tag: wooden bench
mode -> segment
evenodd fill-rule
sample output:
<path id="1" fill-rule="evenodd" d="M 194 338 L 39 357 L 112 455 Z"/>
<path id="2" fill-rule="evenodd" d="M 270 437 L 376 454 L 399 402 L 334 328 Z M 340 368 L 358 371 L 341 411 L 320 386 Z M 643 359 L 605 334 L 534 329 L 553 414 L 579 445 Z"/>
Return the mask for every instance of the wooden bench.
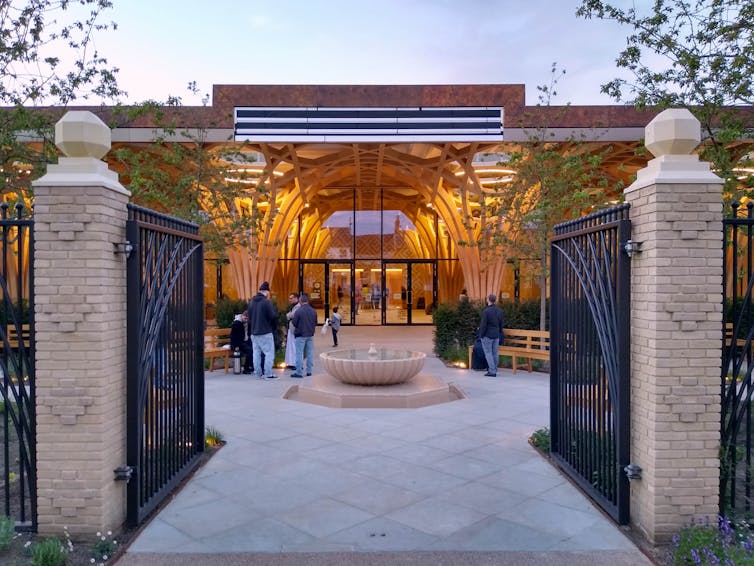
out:
<path id="1" fill-rule="evenodd" d="M 230 342 L 230 328 L 216 328 L 214 329 L 206 329 L 204 335 L 204 357 L 209 360 L 209 371 L 213 371 L 216 359 L 220 359 L 224 360 L 224 369 L 227 374 L 229 369 L 231 355 Z"/>
<path id="2" fill-rule="evenodd" d="M 504 331 L 504 342 L 498 348 L 498 355 L 502 355 L 511 356 L 512 362 L 512 370 L 516 374 L 518 365 L 518 358 L 523 358 L 527 360 L 527 366 L 528 372 L 532 372 L 531 359 L 550 360 L 550 336 L 548 331 L 517 329 L 510 329 L 506 328 Z M 472 368 L 472 356 L 473 346 L 469 346 L 469 368 Z"/>
<path id="3" fill-rule="evenodd" d="M 19 339 L 18 330 L 15 325 L 12 324 L 7 327 L 7 336 L 9 345 L 11 351 L 17 351 L 19 347 Z M 30 329 L 28 324 L 23 324 L 21 328 L 21 337 L 22 343 L 25 348 L 30 348 Z M 0 349 L 4 349 L 4 343 L 0 342 Z"/>
<path id="4" fill-rule="evenodd" d="M 733 323 L 729 322 L 725 324 L 725 329 L 724 342 L 723 346 L 727 348 L 730 345 L 732 345 L 733 339 Z M 746 345 L 746 339 L 742 338 L 736 338 L 736 349 L 741 351 L 741 355 L 746 355 L 744 349 Z M 751 341 L 750 347 L 751 353 L 754 358 L 754 340 Z"/>

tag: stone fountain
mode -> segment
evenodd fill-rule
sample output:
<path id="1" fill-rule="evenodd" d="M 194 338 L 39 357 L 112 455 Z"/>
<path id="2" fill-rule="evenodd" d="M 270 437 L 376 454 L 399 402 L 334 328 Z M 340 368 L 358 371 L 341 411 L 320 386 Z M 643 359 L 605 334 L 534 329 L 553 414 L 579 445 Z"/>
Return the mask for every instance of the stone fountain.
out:
<path id="1" fill-rule="evenodd" d="M 310 382 L 292 386 L 285 394 L 284 398 L 336 408 L 416 408 L 465 398 L 463 394 L 455 385 L 446 383 L 442 378 L 421 373 L 427 355 L 423 352 L 386 348 L 378 348 L 372 342 L 368 350 L 354 349 L 337 350 L 320 354 L 320 360 L 327 374 L 315 375 Z"/>
<path id="2" fill-rule="evenodd" d="M 378 349 L 373 342 L 367 351 L 355 349 L 327 352 L 320 354 L 320 359 L 327 373 L 334 377 L 342 383 L 367 386 L 400 384 L 408 381 L 418 374 L 423 368 L 426 357 L 425 353 L 406 350 Z"/>

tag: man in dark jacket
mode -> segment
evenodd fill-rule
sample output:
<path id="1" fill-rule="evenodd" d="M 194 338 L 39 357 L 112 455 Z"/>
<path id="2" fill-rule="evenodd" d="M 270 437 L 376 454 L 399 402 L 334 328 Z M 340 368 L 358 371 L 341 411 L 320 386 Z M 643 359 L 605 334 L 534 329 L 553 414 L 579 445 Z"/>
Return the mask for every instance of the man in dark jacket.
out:
<path id="1" fill-rule="evenodd" d="M 300 307 L 294 314 L 291 321 L 295 327 L 294 331 L 296 347 L 296 371 L 289 377 L 298 378 L 303 377 L 303 368 L 304 356 L 306 359 L 306 375 L 311 377 L 312 373 L 314 360 L 314 333 L 317 326 L 317 312 L 313 309 L 309 303 L 308 296 L 302 292 L 299 298 Z"/>
<path id="2" fill-rule="evenodd" d="M 278 377 L 272 374 L 272 367 L 275 355 L 274 334 L 278 318 L 274 307 L 269 299 L 270 293 L 270 284 L 266 281 L 260 285 L 258 294 L 249 302 L 248 315 L 249 333 L 252 339 L 253 355 L 253 365 L 257 378 L 274 379 Z M 262 364 L 262 354 L 264 354 L 264 364 Z"/>
<path id="3" fill-rule="evenodd" d="M 243 371 L 244 374 L 252 374 L 252 369 L 253 347 L 248 335 L 248 316 L 247 312 L 243 312 L 235 317 L 231 326 L 230 341 L 231 351 L 235 352 L 237 349 L 244 358 Z"/>
<path id="4" fill-rule="evenodd" d="M 483 310 L 479 328 L 479 332 L 488 368 L 484 376 L 496 377 L 497 368 L 499 359 L 498 352 L 498 347 L 503 335 L 504 319 L 502 311 L 496 305 L 497 296 L 491 293 L 487 298 L 487 307 Z"/>

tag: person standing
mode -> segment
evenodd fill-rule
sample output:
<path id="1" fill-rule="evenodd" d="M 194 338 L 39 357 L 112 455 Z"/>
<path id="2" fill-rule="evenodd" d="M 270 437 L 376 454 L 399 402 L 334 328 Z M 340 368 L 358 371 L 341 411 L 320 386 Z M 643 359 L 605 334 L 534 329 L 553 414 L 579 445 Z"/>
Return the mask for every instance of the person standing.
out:
<path id="1" fill-rule="evenodd" d="M 497 307 L 496 303 L 497 297 L 493 294 L 489 294 L 487 298 L 487 306 L 482 312 L 479 328 L 479 333 L 488 368 L 484 376 L 496 377 L 499 358 L 498 353 L 498 346 L 503 336 L 504 318 L 502 311 Z"/>
<path id="2" fill-rule="evenodd" d="M 333 347 L 338 347 L 338 332 L 341 326 L 342 318 L 338 311 L 340 309 L 336 305 L 333 309 L 333 313 L 329 320 L 329 324 L 331 329 L 333 341 Z"/>
<path id="3" fill-rule="evenodd" d="M 288 329 L 286 342 L 285 363 L 288 368 L 295 368 L 296 361 L 295 334 L 294 335 L 295 327 L 292 321 L 293 316 L 299 307 L 299 293 L 291 293 L 289 296 L 289 311 L 285 314 L 288 321 Z"/>
<path id="4" fill-rule="evenodd" d="M 296 371 L 289 377 L 298 378 L 303 378 L 303 370 L 304 358 L 306 358 L 306 375 L 311 377 L 313 368 L 314 344 L 313 336 L 317 325 L 317 312 L 313 309 L 309 303 L 308 297 L 304 292 L 299 297 L 299 308 L 294 314 L 292 318 L 292 322 L 295 326 L 296 362 Z"/>
<path id="5" fill-rule="evenodd" d="M 278 377 L 271 373 L 275 352 L 274 337 L 277 321 L 277 314 L 269 298 L 270 294 L 270 284 L 266 281 L 260 285 L 258 294 L 252 298 L 248 308 L 249 332 L 252 338 L 253 356 L 253 366 L 257 377 L 261 379 L 274 379 Z M 264 355 L 264 363 L 262 364 L 262 355 Z"/>
<path id="6" fill-rule="evenodd" d="M 251 374 L 253 370 L 252 362 L 253 354 L 253 347 L 248 334 L 248 313 L 244 312 L 236 315 L 231 326 L 230 341 L 231 351 L 235 352 L 237 349 L 244 358 L 243 374 Z"/>

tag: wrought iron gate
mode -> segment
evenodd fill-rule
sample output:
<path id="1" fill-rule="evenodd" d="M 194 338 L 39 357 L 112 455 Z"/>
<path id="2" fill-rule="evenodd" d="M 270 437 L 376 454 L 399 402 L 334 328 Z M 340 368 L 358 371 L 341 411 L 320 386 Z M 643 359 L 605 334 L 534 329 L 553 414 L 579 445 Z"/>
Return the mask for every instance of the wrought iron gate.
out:
<path id="1" fill-rule="evenodd" d="M 129 204 L 129 219 L 127 223 L 127 240 L 131 250 L 128 261 L 127 428 L 127 460 L 131 473 L 127 493 L 127 520 L 130 525 L 137 525 L 192 471 L 204 449 L 203 272 L 203 249 L 196 225 Z"/>
<path id="2" fill-rule="evenodd" d="M 754 319 L 752 288 L 754 284 L 754 202 L 749 202 L 745 211 L 735 202 L 732 207 L 732 217 L 723 219 L 723 337 L 721 389 L 721 457 L 720 480 L 720 513 L 725 516 L 751 518 L 754 507 L 752 503 L 752 492 L 754 488 L 754 454 L 754 432 L 752 406 L 754 399 L 754 386 L 752 382 Z"/>
<path id="3" fill-rule="evenodd" d="M 624 468 L 629 462 L 629 376 L 630 260 L 623 247 L 630 237 L 629 205 L 623 205 L 556 226 L 551 245 L 551 446 L 553 456 L 565 472 L 621 525 L 629 521 L 629 487 Z"/>
<path id="4" fill-rule="evenodd" d="M 24 216 L 24 208 L 20 203 L 15 206 L 16 217 L 9 217 L 7 202 L 0 205 L 0 284 L 2 288 L 2 305 L 0 309 L 0 365 L 3 409 L 0 415 L 3 442 L 0 462 L 3 466 L 0 480 L 3 490 L 4 515 L 15 519 L 17 529 L 35 531 L 37 527 L 35 393 L 33 259 L 33 219 Z"/>

